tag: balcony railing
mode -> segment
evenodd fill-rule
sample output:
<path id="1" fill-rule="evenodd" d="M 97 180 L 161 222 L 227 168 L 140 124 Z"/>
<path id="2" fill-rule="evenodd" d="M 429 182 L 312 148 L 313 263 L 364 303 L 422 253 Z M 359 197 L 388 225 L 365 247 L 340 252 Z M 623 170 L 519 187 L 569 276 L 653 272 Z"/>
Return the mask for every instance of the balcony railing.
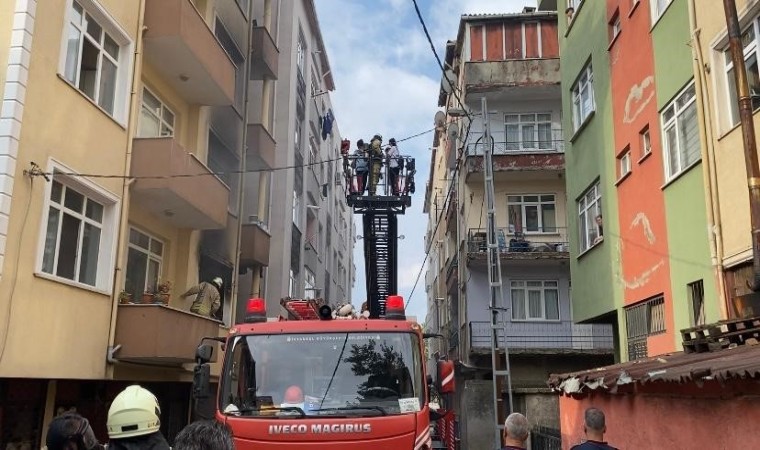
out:
<path id="1" fill-rule="evenodd" d="M 513 140 L 509 139 L 501 140 L 496 140 L 493 144 L 493 155 L 508 155 L 538 153 L 564 153 L 564 143 L 562 130 L 556 129 L 548 133 L 544 136 L 540 136 L 535 139 L 526 140 L 520 138 Z M 479 142 L 473 142 L 466 144 L 467 156 L 483 156 L 486 144 L 482 140 Z"/>
<path id="2" fill-rule="evenodd" d="M 513 232 L 505 228 L 497 228 L 496 240 L 499 253 L 506 254 L 544 253 L 553 254 L 568 254 L 569 246 L 566 228 L 545 226 L 536 228 L 535 231 Z M 468 253 L 485 253 L 487 249 L 487 239 L 486 228 L 471 228 L 468 234 Z"/>
<path id="3" fill-rule="evenodd" d="M 614 335 L 612 325 L 608 324 L 575 324 L 568 322 L 547 323 L 517 322 L 507 322 L 506 327 L 506 343 L 509 349 L 540 350 L 610 351 L 614 351 Z M 491 336 L 491 323 L 486 321 L 470 321 L 469 325 L 470 345 L 470 351 L 490 349 L 492 345 Z M 499 345 L 503 346 L 505 341 L 504 330 L 499 328 L 498 333 Z"/>

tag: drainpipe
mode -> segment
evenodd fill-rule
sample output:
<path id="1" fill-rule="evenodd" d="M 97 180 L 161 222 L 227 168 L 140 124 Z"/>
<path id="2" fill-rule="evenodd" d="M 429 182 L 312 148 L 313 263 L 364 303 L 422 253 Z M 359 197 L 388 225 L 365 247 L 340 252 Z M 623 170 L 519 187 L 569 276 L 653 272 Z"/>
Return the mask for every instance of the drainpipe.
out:
<path id="1" fill-rule="evenodd" d="M 699 101 L 698 106 L 702 113 L 698 115 L 700 135 L 701 153 L 703 164 L 703 182 L 705 186 L 705 195 L 708 231 L 708 236 L 710 248 L 711 263 L 719 297 L 719 303 L 721 319 L 728 319 L 728 303 L 725 286 L 725 280 L 723 272 L 723 245 L 716 168 L 711 111 L 706 76 L 704 72 L 704 60 L 702 52 L 700 37 L 701 30 L 697 26 L 697 21 L 695 9 L 695 0 L 689 0 L 688 5 L 693 58 L 692 62 L 695 75 L 695 86 Z"/>
<path id="2" fill-rule="evenodd" d="M 760 169 L 756 147 L 752 103 L 749 91 L 741 39 L 741 34 L 735 0 L 723 0 L 728 32 L 730 52 L 734 66 L 734 70 L 739 108 L 749 194 L 752 237 L 753 269 L 753 279 L 747 282 L 747 286 L 754 292 L 760 291 Z"/>
<path id="3" fill-rule="evenodd" d="M 129 101 L 130 109 L 127 130 L 127 144 L 124 165 L 125 178 L 123 179 L 119 225 L 117 235 L 117 254 L 113 277 L 111 313 L 109 328 L 108 345 L 108 351 L 105 370 L 107 379 L 113 378 L 114 367 L 111 363 L 113 352 L 119 298 L 123 277 L 123 270 L 121 266 L 126 248 L 122 242 L 123 237 L 128 235 L 128 221 L 130 197 L 129 187 L 136 180 L 127 178 L 131 170 L 131 159 L 133 147 L 133 138 L 135 134 L 138 113 L 140 105 L 138 101 L 141 83 L 143 44 L 143 33 L 148 29 L 144 26 L 145 6 L 145 0 L 139 0 L 138 13 L 138 19 L 132 78 L 132 86 Z"/>
<path id="4" fill-rule="evenodd" d="M 239 289 L 241 249 L 243 218 L 243 208 L 244 204 L 245 184 L 246 158 L 248 149 L 247 145 L 249 108 L 250 76 L 250 69 L 251 65 L 250 60 L 252 53 L 252 38 L 253 2 L 249 0 L 247 15 L 248 19 L 247 24 L 247 51 L 246 55 L 244 76 L 246 81 L 244 90 L 243 127 L 242 133 L 241 154 L 239 165 L 238 200 L 237 204 L 238 220 L 236 234 L 236 242 L 234 247 L 236 254 L 233 274 L 230 322 L 230 326 L 234 326 L 237 309 L 237 300 Z"/>

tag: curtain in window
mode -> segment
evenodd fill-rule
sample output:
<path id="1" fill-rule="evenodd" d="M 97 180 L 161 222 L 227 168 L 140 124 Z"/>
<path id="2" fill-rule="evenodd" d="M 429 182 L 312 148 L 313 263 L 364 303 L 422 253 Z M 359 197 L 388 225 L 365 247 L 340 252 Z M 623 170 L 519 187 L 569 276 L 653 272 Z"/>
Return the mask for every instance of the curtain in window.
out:
<path id="1" fill-rule="evenodd" d="M 542 318 L 542 290 L 528 290 L 528 308 L 529 318 L 534 319 L 538 319 Z M 538 284 L 542 284 L 539 281 Z"/>
<path id="2" fill-rule="evenodd" d="M 522 320 L 526 319 L 525 300 L 525 291 L 521 289 L 511 289 L 512 303 L 512 318 L 515 320 Z"/>
<path id="3" fill-rule="evenodd" d="M 546 320 L 559 320 L 559 307 L 558 290 L 550 289 L 546 289 L 544 292 L 546 308 Z"/>
<path id="4" fill-rule="evenodd" d="M 679 140 L 682 147 L 681 151 L 683 155 L 683 162 L 682 169 L 696 162 L 701 158 L 701 154 L 697 116 L 696 102 L 693 102 L 682 112 L 678 122 L 678 128 Z"/>

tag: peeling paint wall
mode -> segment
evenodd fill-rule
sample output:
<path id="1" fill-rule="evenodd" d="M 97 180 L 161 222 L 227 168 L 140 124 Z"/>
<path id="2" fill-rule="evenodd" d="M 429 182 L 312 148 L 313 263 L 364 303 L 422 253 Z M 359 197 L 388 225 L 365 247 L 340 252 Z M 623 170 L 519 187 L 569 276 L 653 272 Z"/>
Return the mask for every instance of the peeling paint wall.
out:
<path id="1" fill-rule="evenodd" d="M 648 0 L 635 7 L 629 2 L 607 0 L 607 13 L 610 18 L 617 12 L 621 26 L 621 32 L 610 45 L 610 51 L 615 53 L 615 58 L 610 61 L 615 140 L 615 146 L 611 151 L 616 162 L 615 176 L 618 180 L 616 187 L 619 200 L 617 212 L 621 226 L 619 236 L 609 235 L 604 237 L 619 241 L 621 269 L 616 281 L 624 288 L 624 305 L 631 305 L 659 295 L 665 298 L 665 321 L 666 337 L 659 335 L 649 342 L 648 349 L 651 355 L 674 350 L 673 301 L 670 279 L 670 264 L 665 213 L 665 201 L 661 187 L 664 183 L 663 162 L 659 114 L 657 110 L 654 53 L 651 34 L 651 18 Z M 651 148 L 645 148 L 642 135 L 645 129 L 649 133 Z M 623 158 L 628 158 L 629 174 L 624 171 Z"/>

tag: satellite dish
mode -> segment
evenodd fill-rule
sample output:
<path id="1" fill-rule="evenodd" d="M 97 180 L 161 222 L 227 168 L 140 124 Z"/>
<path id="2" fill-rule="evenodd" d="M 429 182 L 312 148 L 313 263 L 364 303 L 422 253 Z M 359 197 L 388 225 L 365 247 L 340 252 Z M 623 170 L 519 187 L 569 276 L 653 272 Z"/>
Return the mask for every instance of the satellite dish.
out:
<path id="1" fill-rule="evenodd" d="M 452 90 L 452 86 L 456 86 L 457 79 L 452 69 L 449 68 L 444 71 L 444 78 L 446 78 L 442 80 L 442 88 L 446 94 L 451 94 Z"/>
<path id="2" fill-rule="evenodd" d="M 451 139 L 456 139 L 458 136 L 459 131 L 458 126 L 458 125 L 454 123 L 450 123 L 448 127 L 447 132 L 447 136 Z"/>
<path id="3" fill-rule="evenodd" d="M 437 128 L 441 128 L 444 126 L 446 118 L 446 114 L 442 111 L 437 111 L 434 117 L 434 123 L 436 127 Z"/>

